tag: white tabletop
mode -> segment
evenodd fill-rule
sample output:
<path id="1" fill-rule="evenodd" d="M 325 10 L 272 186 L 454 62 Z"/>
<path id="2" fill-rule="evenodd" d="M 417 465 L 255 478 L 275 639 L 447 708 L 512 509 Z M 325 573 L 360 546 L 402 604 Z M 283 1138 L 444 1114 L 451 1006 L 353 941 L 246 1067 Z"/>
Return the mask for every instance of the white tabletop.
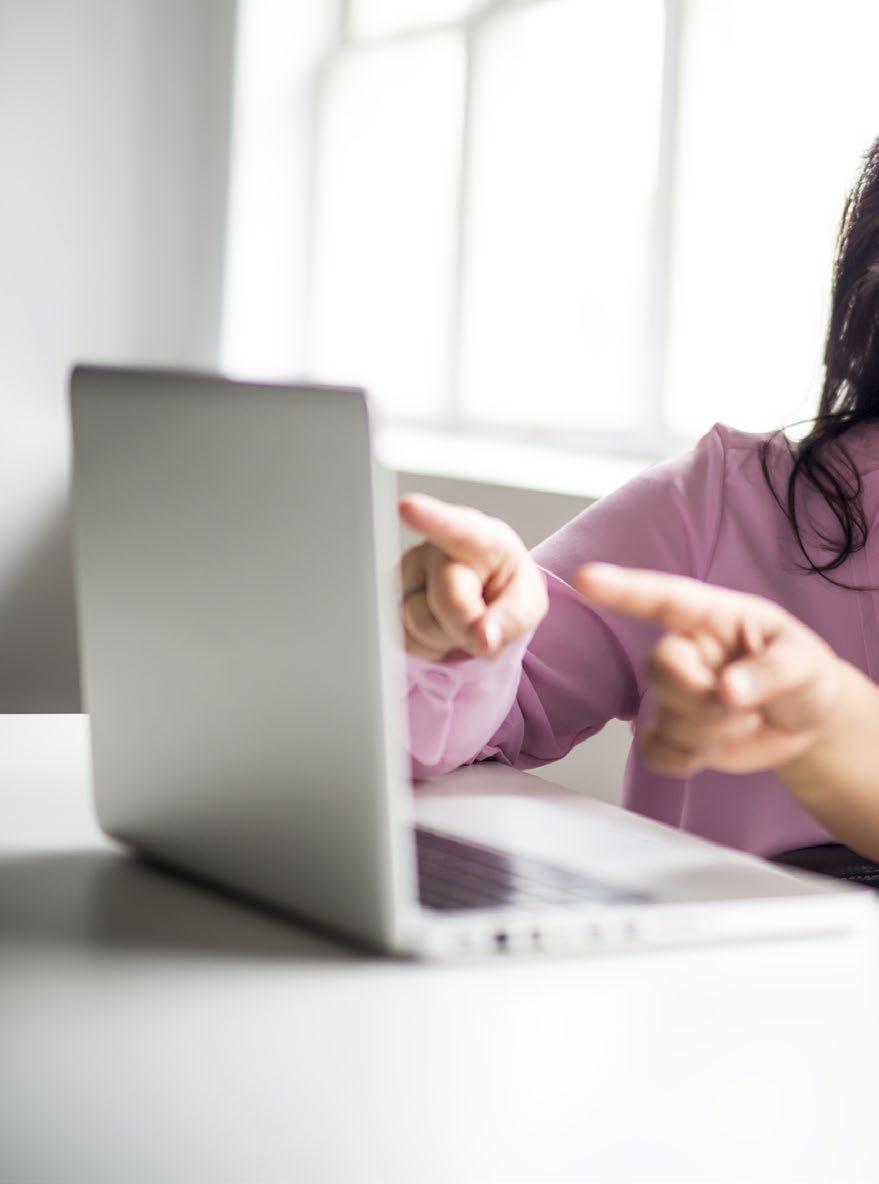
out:
<path id="1" fill-rule="evenodd" d="M 353 953 L 266 915 L 141 865 L 104 839 L 94 826 L 89 805 L 87 728 L 82 717 L 0 717 L 0 1181 L 4 1184 L 188 1184 L 459 1180 L 540 1181 L 877 1180 L 879 1157 L 875 1136 L 879 1039 L 879 945 L 875 935 L 698 950 L 440 966 L 388 961 Z"/>

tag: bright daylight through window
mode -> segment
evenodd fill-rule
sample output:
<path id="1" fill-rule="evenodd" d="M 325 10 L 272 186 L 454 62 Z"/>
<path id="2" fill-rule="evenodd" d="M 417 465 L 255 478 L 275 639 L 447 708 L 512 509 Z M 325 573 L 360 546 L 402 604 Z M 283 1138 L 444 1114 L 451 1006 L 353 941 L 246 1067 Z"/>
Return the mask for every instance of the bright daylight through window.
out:
<path id="1" fill-rule="evenodd" d="M 817 402 L 835 228 L 862 153 L 879 131 L 879 78 L 873 60 L 879 37 L 879 5 L 869 0 L 532 0 L 348 0 L 312 90 L 301 370 L 317 377 L 365 385 L 395 423 L 480 428 L 516 438 L 647 457 L 692 440 L 718 419 L 749 430 L 767 430 L 807 415 Z"/>

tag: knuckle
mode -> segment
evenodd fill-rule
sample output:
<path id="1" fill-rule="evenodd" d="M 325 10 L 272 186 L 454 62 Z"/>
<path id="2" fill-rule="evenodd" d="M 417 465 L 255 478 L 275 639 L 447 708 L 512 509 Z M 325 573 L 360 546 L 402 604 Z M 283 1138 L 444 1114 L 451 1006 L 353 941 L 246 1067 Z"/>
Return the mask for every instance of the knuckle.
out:
<path id="1" fill-rule="evenodd" d="M 468 619 L 473 615 L 471 603 L 466 591 L 462 584 L 460 567 L 450 564 L 440 570 L 431 590 L 433 600 L 446 612 L 462 619 Z"/>
<path id="2" fill-rule="evenodd" d="M 460 566 L 447 560 L 439 569 L 436 575 L 435 586 L 437 592 L 450 602 L 461 600 L 460 581 Z"/>
<path id="3" fill-rule="evenodd" d="M 670 651 L 670 647 L 667 640 L 663 637 L 649 654 L 646 665 L 647 678 L 652 682 L 665 682 L 674 675 L 674 668 L 672 662 L 673 655 Z"/>
<path id="4" fill-rule="evenodd" d="M 726 652 L 724 645 L 718 638 L 717 634 L 721 633 L 724 626 L 719 616 L 715 621 L 711 623 L 710 628 L 700 633 L 697 639 L 698 650 L 703 660 L 712 668 L 717 667 L 725 660 Z"/>
<path id="5" fill-rule="evenodd" d="M 752 593 L 743 593 L 745 610 L 751 615 L 761 617 L 773 621 L 780 620 L 786 615 L 780 607 L 771 601 Z"/>
<path id="6" fill-rule="evenodd" d="M 495 520 L 476 508 L 467 506 L 462 507 L 457 517 L 457 525 L 462 535 L 469 537 L 476 533 L 483 534 L 487 526 Z"/>
<path id="7" fill-rule="evenodd" d="M 517 534 L 510 525 L 501 519 L 494 517 L 486 518 L 486 525 L 489 529 L 492 545 L 496 551 L 505 556 L 513 556 L 517 558 L 525 552 L 524 545 Z"/>
<path id="8" fill-rule="evenodd" d="M 651 656 L 658 662 L 665 662 L 670 661 L 678 650 L 678 637 L 673 633 L 664 633 L 655 644 L 651 652 Z"/>
<path id="9" fill-rule="evenodd" d="M 403 606 L 403 617 L 405 626 L 421 634 L 436 628 L 436 622 L 428 604 L 426 595 L 421 593 L 407 598 Z"/>
<path id="10" fill-rule="evenodd" d="M 718 639 L 728 634 L 730 630 L 730 623 L 728 615 L 721 606 L 712 605 L 706 612 L 701 623 L 701 629 L 707 635 L 700 638 L 700 643 L 712 649 L 720 648 L 721 644 Z"/>

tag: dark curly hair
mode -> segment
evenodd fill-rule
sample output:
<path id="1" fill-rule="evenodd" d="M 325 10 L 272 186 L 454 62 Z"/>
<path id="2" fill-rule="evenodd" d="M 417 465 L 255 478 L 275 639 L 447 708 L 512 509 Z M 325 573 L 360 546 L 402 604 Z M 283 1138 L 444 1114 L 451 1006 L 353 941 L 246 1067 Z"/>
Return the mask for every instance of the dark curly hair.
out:
<path id="1" fill-rule="evenodd" d="M 829 575 L 866 544 L 869 527 L 863 507 L 861 475 L 843 439 L 852 428 L 866 421 L 879 419 L 879 172 L 879 138 L 864 155 L 863 168 L 846 201 L 836 243 L 830 318 L 824 354 L 824 379 L 818 411 L 806 436 L 796 444 L 780 435 L 794 461 L 783 492 L 778 491 L 771 475 L 770 452 L 774 436 L 765 441 L 761 453 L 762 470 L 771 493 L 791 524 L 803 560 L 802 569 L 815 572 L 836 585 L 850 587 Z M 836 526 L 831 534 L 810 520 L 808 525 L 828 557 L 820 562 L 806 540 L 806 527 L 797 500 L 803 482 L 818 492 L 831 510 Z"/>

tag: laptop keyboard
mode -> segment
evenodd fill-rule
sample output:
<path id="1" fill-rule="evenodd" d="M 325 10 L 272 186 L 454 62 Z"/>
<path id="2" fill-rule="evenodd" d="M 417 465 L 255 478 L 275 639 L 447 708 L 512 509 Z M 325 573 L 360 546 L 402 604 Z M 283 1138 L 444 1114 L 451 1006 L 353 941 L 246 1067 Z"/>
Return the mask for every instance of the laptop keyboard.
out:
<path id="1" fill-rule="evenodd" d="M 416 842 L 420 899 L 422 904 L 435 910 L 445 910 L 508 907 L 532 909 L 579 905 L 585 903 L 627 903 L 648 900 L 645 895 L 611 886 L 574 872 L 529 858 L 517 856 L 459 840 L 426 829 L 416 828 Z"/>

